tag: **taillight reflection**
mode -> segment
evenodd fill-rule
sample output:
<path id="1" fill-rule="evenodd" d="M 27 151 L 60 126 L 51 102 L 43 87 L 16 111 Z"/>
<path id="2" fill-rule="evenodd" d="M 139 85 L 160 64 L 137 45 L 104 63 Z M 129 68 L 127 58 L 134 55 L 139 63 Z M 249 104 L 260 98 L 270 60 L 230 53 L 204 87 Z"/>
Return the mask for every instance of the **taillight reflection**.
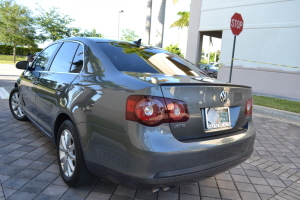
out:
<path id="1" fill-rule="evenodd" d="M 157 126 L 163 123 L 167 123 L 182 122 L 188 121 L 189 117 L 187 107 L 187 105 L 182 101 L 171 99 L 161 97 L 149 96 L 129 96 L 127 100 L 126 111 L 126 119 L 129 120 L 138 122 L 144 125 L 151 126 Z"/>

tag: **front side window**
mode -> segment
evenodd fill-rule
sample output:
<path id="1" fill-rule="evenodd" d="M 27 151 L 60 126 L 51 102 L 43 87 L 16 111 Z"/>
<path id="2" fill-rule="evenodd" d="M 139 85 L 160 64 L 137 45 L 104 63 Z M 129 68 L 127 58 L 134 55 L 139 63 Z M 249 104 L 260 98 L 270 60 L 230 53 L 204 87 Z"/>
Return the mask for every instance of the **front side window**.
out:
<path id="1" fill-rule="evenodd" d="M 164 50 L 151 47 L 139 47 L 133 44 L 127 43 L 118 43 L 114 42 L 112 43 L 99 43 L 100 47 L 106 55 L 119 71 L 128 72 L 151 73 L 174 75 L 200 76 L 203 76 L 198 68 L 186 60 L 176 55 Z"/>
<path id="2" fill-rule="evenodd" d="M 59 72 L 68 73 L 71 67 L 71 66 L 75 53 L 76 52 L 79 45 L 78 43 L 70 42 L 64 42 L 63 44 L 56 55 L 51 65 L 50 70 L 50 71 L 55 72 Z"/>
<path id="3" fill-rule="evenodd" d="M 62 43 L 57 43 L 48 47 L 41 52 L 34 61 L 32 68 L 36 71 L 41 71 L 45 70 L 50 63 L 52 57 L 56 50 L 61 44 Z"/>

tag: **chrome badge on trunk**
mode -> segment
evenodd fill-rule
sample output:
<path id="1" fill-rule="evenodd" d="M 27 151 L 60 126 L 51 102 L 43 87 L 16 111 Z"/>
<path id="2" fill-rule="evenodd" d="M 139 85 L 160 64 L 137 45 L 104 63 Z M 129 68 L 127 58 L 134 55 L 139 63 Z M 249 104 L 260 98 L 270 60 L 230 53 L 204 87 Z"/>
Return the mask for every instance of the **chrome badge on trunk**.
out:
<path id="1" fill-rule="evenodd" d="M 226 103 L 227 101 L 227 97 L 228 99 L 227 95 L 228 96 L 226 91 L 224 89 L 220 94 L 220 100 L 222 103 Z"/>

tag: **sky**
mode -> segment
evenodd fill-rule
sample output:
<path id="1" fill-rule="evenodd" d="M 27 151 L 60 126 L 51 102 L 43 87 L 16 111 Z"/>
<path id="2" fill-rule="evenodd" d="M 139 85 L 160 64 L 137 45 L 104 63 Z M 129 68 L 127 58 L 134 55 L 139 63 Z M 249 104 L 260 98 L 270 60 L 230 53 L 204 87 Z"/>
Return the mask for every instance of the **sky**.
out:
<path id="1" fill-rule="evenodd" d="M 119 11 L 123 10 L 124 12 L 120 14 L 120 31 L 124 28 L 128 28 L 134 30 L 139 34 L 143 34 L 146 17 L 142 17 L 146 11 L 146 1 L 144 0 L 76 0 L 16 0 L 16 2 L 23 5 L 28 7 L 35 13 L 37 13 L 36 8 L 40 5 L 43 9 L 47 10 L 52 7 L 58 7 L 60 12 L 63 14 L 68 15 L 75 20 L 71 25 L 75 27 L 79 27 L 83 30 L 86 29 L 90 30 L 94 28 L 101 33 L 106 37 L 111 38 L 116 38 L 118 34 L 118 23 Z"/>
<path id="2" fill-rule="evenodd" d="M 120 30 L 128 28 L 135 31 L 138 36 L 143 36 L 145 33 L 146 11 L 147 7 L 147 0 L 76 0 L 16 0 L 16 2 L 23 5 L 29 7 L 36 14 L 37 2 L 43 9 L 47 10 L 52 7 L 58 7 L 60 12 L 66 15 L 68 15 L 75 20 L 72 25 L 76 27 L 80 27 L 82 29 L 90 29 L 95 28 L 99 32 L 107 38 L 117 38 L 118 34 L 118 19 L 120 14 Z M 174 17 L 174 22 L 177 18 L 176 13 L 181 9 L 185 2 L 189 2 L 185 0 L 175 6 L 179 8 L 178 9 L 174 16 L 167 16 L 170 17 Z M 183 7 L 189 8 L 189 4 L 187 4 Z M 120 9 L 124 11 L 123 13 L 119 14 Z"/>
<path id="3" fill-rule="evenodd" d="M 140 37 L 144 37 L 145 33 L 145 28 L 147 4 L 147 0 L 16 0 L 17 3 L 28 7 L 35 13 L 37 13 L 36 8 L 38 8 L 38 4 L 46 10 L 52 7 L 58 7 L 60 12 L 65 15 L 68 15 L 75 20 L 72 24 L 72 26 L 81 28 L 83 30 L 87 29 L 90 30 L 94 28 L 106 38 L 117 39 L 118 37 L 118 20 L 120 15 L 120 35 L 122 30 L 127 28 L 133 30 Z M 168 36 L 164 38 L 164 46 L 166 46 L 179 43 L 179 45 L 185 54 L 187 33 L 188 33 L 187 29 L 170 28 L 167 32 Z M 165 26 L 169 27 L 172 23 L 178 19 L 177 12 L 182 11 L 190 11 L 190 0 L 179 0 L 177 4 L 172 4 L 173 0 L 167 0 L 168 9 L 168 13 L 165 20 L 167 24 Z M 46 43 L 38 46 L 45 47 L 50 43 Z M 120 9 L 121 10 L 125 11 L 119 14 Z"/>

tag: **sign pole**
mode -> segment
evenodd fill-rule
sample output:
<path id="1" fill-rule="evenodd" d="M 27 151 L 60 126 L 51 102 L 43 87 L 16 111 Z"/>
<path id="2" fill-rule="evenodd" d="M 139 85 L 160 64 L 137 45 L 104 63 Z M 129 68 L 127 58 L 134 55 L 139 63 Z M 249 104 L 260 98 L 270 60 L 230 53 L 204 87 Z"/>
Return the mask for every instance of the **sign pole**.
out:
<path id="1" fill-rule="evenodd" d="M 231 83 L 232 71 L 233 67 L 234 55 L 235 50 L 236 36 L 240 34 L 242 32 L 244 24 L 244 21 L 241 15 L 242 14 L 236 13 L 231 17 L 230 26 L 231 30 L 234 36 L 233 50 L 232 53 L 231 66 L 230 70 L 229 83 Z"/>
<path id="2" fill-rule="evenodd" d="M 236 39 L 236 35 L 234 36 L 233 49 L 232 54 L 231 65 L 230 72 L 229 83 L 231 83 L 232 72 L 233 64 L 234 57 L 235 47 Z"/>

